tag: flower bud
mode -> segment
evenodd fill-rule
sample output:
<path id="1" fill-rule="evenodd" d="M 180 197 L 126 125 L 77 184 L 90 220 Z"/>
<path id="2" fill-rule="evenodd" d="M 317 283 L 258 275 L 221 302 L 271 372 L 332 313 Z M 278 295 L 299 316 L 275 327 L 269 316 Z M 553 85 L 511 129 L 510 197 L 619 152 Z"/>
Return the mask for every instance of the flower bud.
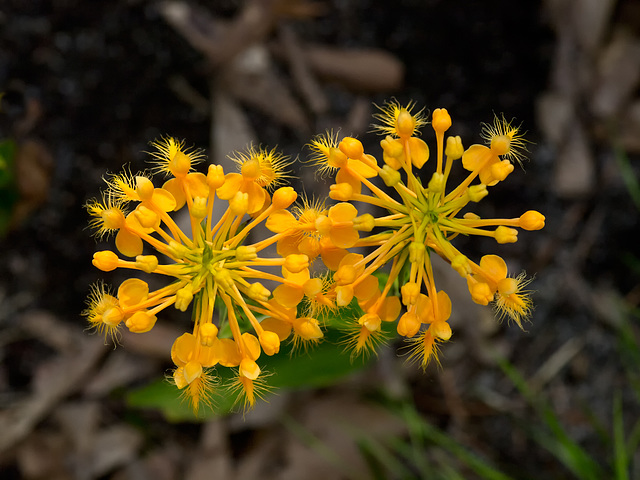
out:
<path id="1" fill-rule="evenodd" d="M 237 260 L 241 262 L 246 262 L 254 260 L 258 257 L 256 247 L 250 246 L 240 246 L 236 249 L 236 253 L 235 255 Z"/>
<path id="2" fill-rule="evenodd" d="M 193 218 L 200 221 L 206 217 L 208 212 L 207 198 L 198 196 L 193 199 L 192 207 L 190 213 Z"/>
<path id="3" fill-rule="evenodd" d="M 264 353 L 270 356 L 275 354 L 279 352 L 280 345 L 280 341 L 278 335 L 273 332 L 264 330 L 259 336 L 260 344 Z"/>
<path id="4" fill-rule="evenodd" d="M 297 192 L 291 187 L 282 187 L 273 192 L 272 203 L 271 203 L 274 210 L 277 210 L 287 208 L 296 200 L 297 196 Z"/>
<path id="5" fill-rule="evenodd" d="M 538 212 L 533 210 L 529 210 L 520 216 L 519 221 L 519 226 L 524 229 L 530 231 L 542 229 L 545 225 L 545 216 Z"/>
<path id="6" fill-rule="evenodd" d="M 518 230 L 504 226 L 498 226 L 494 233 L 496 241 L 500 244 L 513 243 L 517 242 Z"/>
<path id="7" fill-rule="evenodd" d="M 489 194 L 485 184 L 476 184 L 478 185 L 473 185 L 468 188 L 467 191 L 470 201 L 477 203 L 481 201 L 485 197 Z"/>
<path id="8" fill-rule="evenodd" d="M 348 183 L 344 182 L 342 183 L 334 184 L 330 186 L 330 191 L 329 195 L 331 199 L 339 201 L 348 201 L 352 198 L 353 192 L 353 187 Z"/>
<path id="9" fill-rule="evenodd" d="M 218 334 L 218 330 L 217 326 L 212 323 L 205 323 L 200 325 L 199 332 L 200 342 L 202 346 L 211 347 L 216 339 Z"/>
<path id="10" fill-rule="evenodd" d="M 438 108 L 433 111 L 432 118 L 432 126 L 436 133 L 443 133 L 451 127 L 452 123 L 451 117 L 446 109 L 442 108 Z"/>
<path id="11" fill-rule="evenodd" d="M 409 282 L 401 287 L 402 301 L 405 306 L 412 305 L 416 303 L 420 293 L 420 285 L 414 282 Z"/>
<path id="12" fill-rule="evenodd" d="M 157 317 L 145 310 L 141 310 L 136 312 L 130 317 L 126 320 L 125 324 L 130 331 L 134 333 L 145 333 L 151 330 L 157 321 Z"/>
<path id="13" fill-rule="evenodd" d="M 446 141 L 445 154 L 448 158 L 452 160 L 456 160 L 461 158 L 464 152 L 464 150 L 460 136 L 449 136 Z"/>
<path id="14" fill-rule="evenodd" d="M 284 267 L 288 270 L 293 273 L 298 273 L 305 269 L 309 267 L 309 259 L 307 255 L 301 254 L 289 254 L 285 259 Z"/>
<path id="15" fill-rule="evenodd" d="M 254 282 L 249 288 L 248 293 L 249 297 L 255 300 L 264 302 L 268 301 L 269 297 L 271 296 L 271 292 L 259 282 Z"/>
<path id="16" fill-rule="evenodd" d="M 222 186 L 225 182 L 225 178 L 223 168 L 221 165 L 214 165 L 209 165 L 206 180 L 208 185 L 211 190 L 215 190 Z"/>
<path id="17" fill-rule="evenodd" d="M 190 304 L 193 299 L 193 287 L 189 284 L 184 287 L 180 289 L 176 292 L 175 308 L 183 312 L 187 310 Z"/>
<path id="18" fill-rule="evenodd" d="M 113 270 L 117 268 L 119 261 L 119 257 L 113 252 L 109 250 L 105 250 L 94 253 L 92 262 L 94 266 L 103 271 L 108 272 Z"/>
<path id="19" fill-rule="evenodd" d="M 156 256 L 152 255 L 138 255 L 135 259 L 135 266 L 140 270 L 146 273 L 152 273 L 157 268 L 158 264 L 158 260 Z"/>
<path id="20" fill-rule="evenodd" d="M 397 330 L 398 334 L 408 338 L 414 337 L 420 329 L 421 323 L 419 319 L 415 313 L 411 312 L 407 312 L 402 315 L 399 321 L 397 326 Z"/>
<path id="21" fill-rule="evenodd" d="M 352 137 L 344 137 L 337 147 L 349 158 L 354 159 L 360 159 L 364 153 L 364 149 L 362 143 L 358 140 Z"/>
<path id="22" fill-rule="evenodd" d="M 247 211 L 249 207 L 249 198 L 247 193 L 238 191 L 229 201 L 229 207 L 231 212 L 235 215 L 240 216 L 244 215 Z"/>
<path id="23" fill-rule="evenodd" d="M 355 230 L 369 232 L 373 229 L 375 225 L 375 221 L 374 217 L 370 214 L 364 214 L 354 218 L 353 222 L 353 226 Z"/>

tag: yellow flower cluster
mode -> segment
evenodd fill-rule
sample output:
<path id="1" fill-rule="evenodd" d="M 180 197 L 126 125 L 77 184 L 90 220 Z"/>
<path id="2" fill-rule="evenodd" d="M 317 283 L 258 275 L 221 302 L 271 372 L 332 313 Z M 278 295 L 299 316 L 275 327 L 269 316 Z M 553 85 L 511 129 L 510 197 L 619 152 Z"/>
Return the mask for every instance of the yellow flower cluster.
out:
<path id="1" fill-rule="evenodd" d="M 133 174 L 128 171 L 108 177 L 101 198 L 86 203 L 91 225 L 99 238 L 114 233 L 117 252 L 106 250 L 94 253 L 93 264 L 105 272 L 124 267 L 171 278 L 169 284 L 152 291 L 148 283 L 136 277 L 125 280 L 114 293 L 101 282 L 93 287 L 84 315 L 98 332 L 115 337 L 121 325 L 138 334 L 152 330 L 161 311 L 171 305 L 184 312 L 192 306 L 193 330 L 176 338 L 171 351 L 174 384 L 186 394 L 195 410 L 203 403 L 209 403 L 217 384 L 213 366 L 234 368 L 234 387 L 243 394 L 245 405 L 252 406 L 266 386 L 259 356 L 278 354 L 282 342 L 291 337 L 294 345 L 318 341 L 323 337 L 322 320 L 329 311 L 333 317 L 344 315 L 343 307 L 358 305 L 362 313 L 351 322 L 347 343 L 355 354 L 369 351 L 382 339 L 383 323 L 397 321 L 397 332 L 414 343 L 413 355 L 425 366 L 434 355 L 436 342 L 450 339 L 451 301 L 446 293 L 436 288 L 430 257 L 439 254 L 466 280 L 473 300 L 484 305 L 494 302 L 500 312 L 521 324 L 532 309 L 525 276 L 508 277 L 506 263 L 496 255 L 486 255 L 476 264 L 451 245 L 457 234 L 491 236 L 500 244 L 517 241 L 517 227 L 536 231 L 544 226 L 544 216 L 532 210 L 515 219 L 482 219 L 471 213 L 456 217 L 461 210 L 487 195 L 487 188 L 505 179 L 514 169 L 512 161 L 519 161 L 526 146 L 518 128 L 500 118 L 483 132 L 489 146 L 473 145 L 464 151 L 459 137 L 443 138 L 452 121 L 445 109 L 434 110 L 431 122 L 437 143 L 435 171 L 424 187 L 418 172 L 429 159 L 429 146 L 416 135 L 427 122 L 422 114 L 394 102 L 381 109 L 379 130 L 384 134 L 382 164 L 366 152 L 358 139 L 329 134 L 312 139 L 313 159 L 323 172 L 336 173 L 330 192 L 334 205 L 303 199 L 298 203 L 294 188 L 282 185 L 286 177 L 287 158 L 276 152 L 253 147 L 234 156 L 238 172 L 225 173 L 220 165 L 209 165 L 206 174 L 193 170 L 204 155 L 171 137 L 154 142 L 153 172 Z M 452 165 L 459 159 L 469 176 L 453 189 L 446 188 Z M 170 213 L 186 209 L 190 228 L 185 232 Z M 160 188 L 153 183 L 153 175 L 168 177 Z M 384 265 L 389 265 L 383 286 L 379 283 Z M 370 212 L 385 210 L 381 216 L 362 212 L 363 205 Z M 329 272 L 315 268 L 321 262 Z"/>
<path id="2" fill-rule="evenodd" d="M 475 264 L 451 243 L 458 234 L 493 237 L 498 243 L 516 243 L 519 228 L 536 231 L 544 226 L 545 217 L 533 209 L 514 219 L 482 219 L 472 212 L 457 215 L 471 203 L 477 203 L 488 194 L 488 188 L 507 178 L 526 151 L 526 143 L 518 128 L 503 118 L 496 118 L 494 124 L 483 129 L 483 137 L 488 145 L 473 145 L 464 150 L 460 136 L 444 136 L 453 123 L 446 109 L 435 109 L 430 122 L 436 137 L 435 169 L 430 178 L 419 172 L 430 158 L 430 147 L 416 135 L 427 122 L 422 113 L 412 113 L 413 105 L 402 106 L 394 101 L 384 106 L 376 117 L 381 123 L 375 127 L 385 136 L 380 143 L 383 151 L 382 162 L 365 152 L 361 142 L 348 136 L 339 140 L 333 135 L 320 136 L 311 143 L 316 162 L 322 170 L 335 172 L 335 183 L 331 186 L 330 197 L 339 202 L 328 211 L 339 209 L 339 213 L 317 226 L 338 237 L 342 247 L 366 250 L 366 254 L 350 253 L 341 258 L 333 277 L 336 304 L 340 306 L 349 304 L 355 296 L 363 314 L 354 322 L 350 344 L 356 354 L 370 350 L 381 340 L 383 323 L 397 321 L 397 332 L 412 343 L 411 358 L 416 359 L 425 367 L 436 354 L 437 342 L 448 341 L 452 334 L 448 321 L 453 306 L 446 292 L 437 289 L 430 256 L 438 255 L 466 280 L 472 299 L 483 306 L 493 301 L 501 316 L 506 315 L 520 325 L 531 314 L 532 306 L 525 276 L 509 277 L 504 259 L 495 255 L 485 255 Z M 452 167 L 458 160 L 469 174 L 456 188 L 447 188 Z M 384 285 L 379 289 L 377 271 L 390 263 L 389 274 Z M 361 211 L 384 211 L 381 217 L 366 212 L 359 215 L 350 202 L 359 202 Z"/>

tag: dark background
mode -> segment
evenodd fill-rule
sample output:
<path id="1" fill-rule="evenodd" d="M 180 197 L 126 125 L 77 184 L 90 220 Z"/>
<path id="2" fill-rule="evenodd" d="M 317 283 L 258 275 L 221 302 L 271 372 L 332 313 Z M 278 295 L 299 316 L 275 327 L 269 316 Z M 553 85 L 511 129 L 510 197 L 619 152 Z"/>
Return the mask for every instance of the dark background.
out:
<path id="1" fill-rule="evenodd" d="M 513 478 L 568 478 L 568 470 L 531 430 L 545 423 L 497 365 L 493 354 L 503 354 L 558 417 L 570 437 L 607 472 L 612 472 L 614 399 L 619 399 L 629 434 L 640 411 L 638 392 L 638 303 L 640 299 L 637 214 L 640 207 L 637 185 L 640 121 L 638 82 L 640 75 L 640 1 L 609 2 L 557 1 L 330 1 L 318 3 L 313 15 L 281 16 L 259 40 L 277 82 L 299 106 L 306 124 L 291 125 L 274 104 L 259 107 L 225 85 L 225 66 L 215 65 L 163 16 L 163 3 L 141 1 L 11 1 L 0 3 L 0 140 L 13 139 L 18 147 L 11 185 L 4 186 L 2 209 L 9 219 L 0 240 L 0 422 L 0 468 L 13 478 L 210 478 L 211 472 L 241 478 L 310 478 L 310 464 L 322 476 L 369 478 L 376 463 L 343 428 L 338 411 L 375 439 L 395 436 L 410 443 L 407 427 L 366 400 L 373 394 L 406 395 L 424 419 Z M 127 408 L 126 392 L 163 375 L 168 365 L 167 338 L 174 330 L 103 352 L 85 331 L 81 312 L 91 282 L 119 277 L 94 270 L 90 258 L 98 246 L 88 230 L 83 203 L 99 194 L 103 176 L 129 163 L 133 170 L 144 169 L 148 142 L 166 133 L 202 148 L 221 162 L 226 143 L 213 144 L 227 118 L 210 114 L 220 96 L 233 98 L 256 143 L 276 147 L 303 161 L 310 135 L 335 127 L 361 137 L 372 154 L 379 155 L 378 139 L 369 132 L 373 106 L 393 97 L 427 110 L 446 106 L 466 147 L 479 141 L 480 124 L 502 113 L 521 122 L 531 143 L 529 159 L 482 202 L 482 216 L 513 217 L 533 208 L 545 214 L 548 226 L 540 232 L 522 232 L 518 244 L 503 245 L 460 238 L 458 245 L 474 259 L 491 252 L 504 256 L 512 270 L 533 273 L 536 311 L 525 330 L 494 322 L 490 308 L 478 309 L 458 283 L 452 288 L 454 341 L 442 346 L 441 367 L 430 366 L 426 373 L 407 365 L 387 346 L 376 363 L 354 378 L 320 391 L 286 392 L 244 417 L 240 414 L 204 424 L 169 423 L 158 413 Z M 341 50 L 370 48 L 388 54 L 403 64 L 403 81 L 386 88 L 355 88 L 346 81 L 319 79 L 317 84 L 327 104 L 319 111 L 309 107 L 281 53 L 284 32 L 292 33 L 302 44 L 319 44 Z M 483 478 L 454 451 L 436 443 L 420 447 L 428 461 L 437 466 L 442 458 L 465 478 Z M 243 1 L 186 2 L 222 22 L 237 19 Z M 86 366 L 69 363 L 69 385 L 57 380 L 55 366 L 74 356 Z M 307 193 L 322 195 L 326 186 L 304 184 Z M 410 478 L 381 467 L 381 478 Z M 640 459 L 631 455 L 630 471 L 640 476 Z M 314 178 L 300 162 L 295 167 L 304 179 Z M 404 458 L 400 461 L 418 477 L 421 470 Z M 322 447 L 306 441 L 300 431 L 310 432 Z M 191 27 L 207 31 L 204 16 Z M 441 467 L 432 478 L 449 478 Z M 433 145 L 428 126 L 422 136 Z M 285 11 L 297 2 L 280 2 Z"/>

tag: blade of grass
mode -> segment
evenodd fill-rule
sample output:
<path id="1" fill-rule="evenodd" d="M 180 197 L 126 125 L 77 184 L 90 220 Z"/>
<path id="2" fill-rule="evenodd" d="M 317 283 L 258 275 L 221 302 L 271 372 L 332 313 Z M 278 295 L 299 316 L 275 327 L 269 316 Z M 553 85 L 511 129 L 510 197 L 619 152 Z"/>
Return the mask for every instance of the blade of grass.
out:
<path id="1" fill-rule="evenodd" d="M 613 405 L 613 419 L 614 441 L 614 466 L 615 478 L 618 480 L 628 480 L 629 455 L 626 449 L 626 444 L 624 436 L 624 428 L 622 406 L 622 401 L 620 392 L 615 393 Z"/>
<path id="2" fill-rule="evenodd" d="M 415 477 L 414 473 L 396 456 L 393 453 L 393 446 L 391 449 L 376 439 L 363 435 L 356 442 L 369 466 L 372 478 L 383 480 L 387 478 L 395 478 L 410 479 Z M 389 438 L 391 446 L 394 443 Z"/>
<path id="3" fill-rule="evenodd" d="M 622 148 L 617 141 L 614 145 L 614 156 L 622 178 L 633 202 L 638 210 L 640 210 L 640 184 L 627 155 L 623 148 Z"/>
<path id="4" fill-rule="evenodd" d="M 600 465 L 593 460 L 587 452 L 569 437 L 551 408 L 539 397 L 535 396 L 520 373 L 505 358 L 497 358 L 500 367 L 545 423 L 552 435 L 545 435 L 538 432 L 534 437 L 539 444 L 551 453 L 575 475 L 580 479 L 591 480 L 598 480 L 604 478 Z"/>
<path id="5" fill-rule="evenodd" d="M 441 447 L 462 461 L 478 475 L 483 479 L 492 480 L 511 480 L 511 477 L 493 468 L 490 464 L 455 440 L 424 420 L 420 416 L 413 406 L 405 403 L 401 411 L 401 414 L 407 424 L 420 427 L 420 433 L 424 439 Z"/>
<path id="6" fill-rule="evenodd" d="M 322 458 L 332 465 L 340 470 L 346 478 L 357 479 L 358 477 L 357 473 L 353 471 L 353 467 L 349 466 L 336 450 L 313 434 L 310 430 L 300 423 L 295 420 L 289 415 L 283 415 L 282 420 L 283 425 L 302 442 L 318 454 Z"/>

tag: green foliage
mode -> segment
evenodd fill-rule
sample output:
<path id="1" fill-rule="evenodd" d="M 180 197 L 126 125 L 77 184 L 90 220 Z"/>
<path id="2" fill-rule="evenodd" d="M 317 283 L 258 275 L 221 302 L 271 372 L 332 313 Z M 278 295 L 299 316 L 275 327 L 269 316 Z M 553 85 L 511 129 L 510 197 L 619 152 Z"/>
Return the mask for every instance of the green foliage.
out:
<path id="1" fill-rule="evenodd" d="M 9 139 L 0 140 L 0 236 L 4 235 L 7 229 L 12 216 L 13 208 L 18 199 L 18 195 L 14 170 L 14 162 L 16 150 L 15 142 Z"/>
<path id="2" fill-rule="evenodd" d="M 276 389 L 293 389 L 325 387 L 334 384 L 348 375 L 362 369 L 367 363 L 367 359 L 351 361 L 350 354 L 334 342 L 340 338 L 340 332 L 336 330 L 327 330 L 324 341 L 304 353 L 298 353 L 295 357 L 291 355 L 292 345 L 286 345 L 280 353 L 271 357 L 264 355 L 258 360 L 264 372 L 273 372 L 267 379 L 269 387 Z M 228 392 L 225 386 L 231 379 L 231 371 L 227 369 L 219 369 L 220 382 L 219 395 L 215 395 L 213 408 L 205 406 L 201 407 L 196 417 L 188 402 L 181 399 L 179 390 L 163 378 L 128 394 L 127 399 L 129 407 L 159 409 L 169 421 L 203 421 L 213 417 L 226 415 L 234 410 L 236 397 Z"/>

